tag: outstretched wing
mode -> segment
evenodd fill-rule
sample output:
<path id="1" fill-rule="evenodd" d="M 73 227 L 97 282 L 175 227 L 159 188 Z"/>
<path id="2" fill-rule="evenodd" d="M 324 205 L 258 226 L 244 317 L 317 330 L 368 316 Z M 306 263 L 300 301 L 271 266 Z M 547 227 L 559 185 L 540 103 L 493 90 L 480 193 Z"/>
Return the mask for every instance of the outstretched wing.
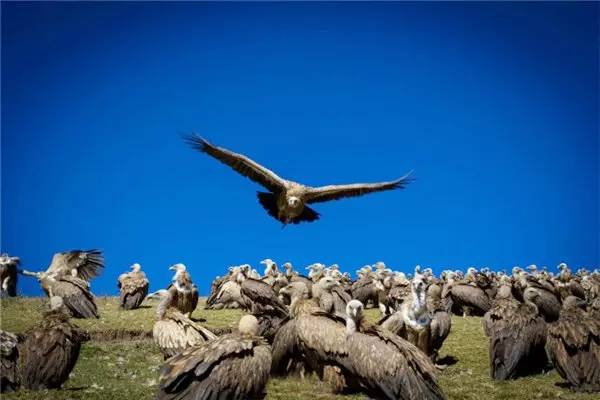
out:
<path id="1" fill-rule="evenodd" d="M 280 192 L 285 186 L 285 180 L 280 177 L 270 170 L 264 167 L 247 157 L 243 155 L 235 153 L 220 147 L 214 146 L 204 139 L 195 134 L 184 136 L 185 141 L 193 148 L 209 155 L 230 167 L 242 175 L 263 186 L 273 192 Z"/>
<path id="2" fill-rule="evenodd" d="M 406 187 L 406 185 L 412 181 L 410 173 L 394 181 L 374 183 L 361 183 L 342 185 L 331 185 L 313 188 L 308 188 L 305 198 L 307 203 L 312 203 L 323 202 L 333 200 L 338 200 L 343 198 L 360 196 L 371 193 L 397 189 L 402 189 Z"/>
<path id="3" fill-rule="evenodd" d="M 71 275 L 71 271 L 75 268 L 78 277 L 87 281 L 99 275 L 104 267 L 104 261 L 102 253 L 98 250 L 89 250 L 85 251 L 81 250 L 74 250 L 55 254 L 49 267 L 46 272 L 51 275 L 61 276 L 66 275 Z"/>

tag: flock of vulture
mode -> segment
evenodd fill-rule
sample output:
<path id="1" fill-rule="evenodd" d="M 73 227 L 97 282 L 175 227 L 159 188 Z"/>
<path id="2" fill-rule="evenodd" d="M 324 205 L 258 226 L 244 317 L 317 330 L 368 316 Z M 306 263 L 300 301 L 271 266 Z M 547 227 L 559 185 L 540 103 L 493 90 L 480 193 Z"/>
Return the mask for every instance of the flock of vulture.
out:
<path id="1" fill-rule="evenodd" d="M 264 397 L 269 376 L 303 375 L 314 373 L 337 393 L 363 393 L 374 399 L 445 399 L 435 376 L 448 365 L 437 354 L 451 329 L 451 314 L 481 316 L 484 332 L 489 338 L 490 377 L 499 381 L 540 373 L 554 367 L 572 389 L 590 392 L 600 391 L 600 271 L 579 270 L 575 274 L 563 263 L 557 275 L 531 265 L 525 270 L 515 267 L 511 274 L 471 268 L 464 274 L 460 271 L 445 271 L 437 278 L 430 269 L 416 268 L 412 276 L 390 270 L 381 262 L 360 269 L 354 281 L 336 265 L 328 267 L 319 263 L 308 266 L 308 276 L 301 275 L 287 262 L 281 271 L 272 260 L 267 259 L 263 276 L 249 265 L 231 267 L 226 276 L 214 279 L 205 307 L 210 309 L 241 308 L 248 312 L 232 332 L 213 332 L 190 317 L 198 304 L 199 294 L 185 265 L 177 263 L 170 268 L 174 274 L 168 287 L 149 294 L 149 283 L 139 264 L 132 265 L 130 272 L 119 275 L 120 305 L 125 310 L 137 309 L 147 297 L 158 299 L 152 337 L 165 358 L 161 371 L 157 399 L 247 399 Z M 87 333 L 71 322 L 70 318 L 100 318 L 94 296 L 90 290 L 90 281 L 104 269 L 103 256 L 98 250 L 56 253 L 45 272 L 18 270 L 19 258 L 3 255 L 0 261 L 1 296 L 16 296 L 17 273 L 36 277 L 49 299 L 49 309 L 38 324 L 20 335 L 0 330 L 0 354 L 1 390 L 59 388 L 68 378 L 77 361 L 82 343 L 90 338 Z M 375 324 L 365 321 L 364 310 L 367 306 L 380 309 L 381 319 Z"/>

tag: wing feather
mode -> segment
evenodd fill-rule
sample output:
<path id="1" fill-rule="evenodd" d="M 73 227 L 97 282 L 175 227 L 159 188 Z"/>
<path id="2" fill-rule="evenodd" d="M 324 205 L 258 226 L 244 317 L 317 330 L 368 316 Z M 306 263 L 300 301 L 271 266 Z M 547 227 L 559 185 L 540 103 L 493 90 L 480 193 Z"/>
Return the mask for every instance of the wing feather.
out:
<path id="1" fill-rule="evenodd" d="M 394 181 L 374 183 L 359 183 L 343 185 L 331 185 L 319 187 L 309 187 L 305 196 L 306 201 L 308 204 L 333 200 L 338 200 L 343 198 L 361 196 L 370 193 L 378 192 L 397 189 L 404 189 L 412 180 L 410 173 Z"/>
<path id="2" fill-rule="evenodd" d="M 263 186 L 273 192 L 280 192 L 285 186 L 285 180 L 280 177 L 272 171 L 241 154 L 235 153 L 226 149 L 212 145 L 201 137 L 194 134 L 184 136 L 184 140 L 193 148 L 209 155 L 235 170 L 242 175 Z"/>

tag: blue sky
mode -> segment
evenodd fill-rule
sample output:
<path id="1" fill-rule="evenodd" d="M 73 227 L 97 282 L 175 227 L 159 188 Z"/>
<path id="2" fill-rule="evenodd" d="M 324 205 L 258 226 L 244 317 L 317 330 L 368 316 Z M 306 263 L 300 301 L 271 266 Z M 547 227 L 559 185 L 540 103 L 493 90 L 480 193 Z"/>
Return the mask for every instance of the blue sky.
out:
<path id="1" fill-rule="evenodd" d="M 395 269 L 410 271 L 416 263 L 439 270 L 475 266 L 502 269 L 533 263 L 554 267 L 560 262 L 590 267 L 599 265 L 598 3 L 328 3 L 243 3 L 85 3 L 2 3 L 2 171 L 1 250 L 22 257 L 24 268 L 46 268 L 54 252 L 74 248 L 101 248 L 106 255 L 106 272 L 91 284 L 95 294 L 116 293 L 116 277 L 135 261 L 141 263 L 155 290 L 169 284 L 171 263 L 184 262 L 204 294 L 214 276 L 222 274 L 229 265 L 249 263 L 256 267 L 267 256 L 280 264 L 289 260 L 300 270 L 312 262 L 337 263 L 348 272 L 381 259 Z M 407 189 L 314 206 L 323 216 L 319 222 L 284 228 L 268 216 L 256 201 L 257 186 L 215 161 L 186 147 L 178 134 L 196 131 L 216 144 L 247 154 L 287 178 L 314 185 L 395 179 L 413 168 L 416 179 Z M 40 294 L 36 281 L 22 277 L 19 289 L 24 294 Z"/>

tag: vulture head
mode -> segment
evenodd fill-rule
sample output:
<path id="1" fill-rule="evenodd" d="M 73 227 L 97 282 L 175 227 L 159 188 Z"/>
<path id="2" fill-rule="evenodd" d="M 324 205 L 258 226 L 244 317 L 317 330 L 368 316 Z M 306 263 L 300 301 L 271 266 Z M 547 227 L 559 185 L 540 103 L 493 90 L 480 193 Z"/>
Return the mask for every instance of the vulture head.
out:
<path id="1" fill-rule="evenodd" d="M 309 293 L 308 288 L 304 282 L 296 281 L 298 282 L 292 282 L 288 285 L 280 289 L 279 293 L 281 296 L 288 297 L 291 304 L 301 299 L 309 299 Z"/>
<path id="2" fill-rule="evenodd" d="M 178 263 L 173 265 L 168 269 L 175 271 L 175 277 L 179 276 L 181 274 L 187 270 L 187 268 L 184 264 L 180 263 Z"/>
<path id="3" fill-rule="evenodd" d="M 283 268 L 287 271 L 289 271 L 293 270 L 293 267 L 291 263 L 289 262 L 287 262 L 283 264 Z"/>
<path id="4" fill-rule="evenodd" d="M 264 265 L 265 265 L 265 270 L 264 274 L 265 276 L 272 275 L 274 274 L 276 269 L 276 265 L 274 261 L 270 259 L 265 259 L 259 262 Z"/>
<path id="5" fill-rule="evenodd" d="M 327 277 L 324 277 L 319 280 L 319 284 L 324 290 L 329 291 L 335 287 L 335 286 L 339 286 L 339 282 L 334 278 L 330 276 L 325 276 Z"/>
<path id="6" fill-rule="evenodd" d="M 319 263 L 315 263 L 306 268 L 310 270 L 308 275 L 310 279 L 314 281 L 318 281 L 322 275 L 323 275 L 325 266 L 323 264 Z"/>
<path id="7" fill-rule="evenodd" d="M 358 326 L 360 326 L 360 323 L 363 317 L 364 305 L 358 300 L 354 299 L 347 303 L 346 308 L 346 313 L 347 317 L 346 322 L 346 333 L 349 334 L 356 332 Z"/>
<path id="8" fill-rule="evenodd" d="M 141 269 L 141 265 L 139 263 L 135 263 L 133 264 L 132 264 L 130 268 L 131 268 L 132 272 L 139 272 Z"/>
<path id="9" fill-rule="evenodd" d="M 255 316 L 251 315 L 244 315 L 240 320 L 238 325 L 238 329 L 241 334 L 255 336 L 258 334 L 259 329 L 259 325 L 258 320 Z"/>
<path id="10" fill-rule="evenodd" d="M 292 209 L 296 209 L 301 207 L 302 206 L 303 206 L 302 200 L 298 197 L 294 196 L 288 196 L 287 199 L 288 206 Z"/>

